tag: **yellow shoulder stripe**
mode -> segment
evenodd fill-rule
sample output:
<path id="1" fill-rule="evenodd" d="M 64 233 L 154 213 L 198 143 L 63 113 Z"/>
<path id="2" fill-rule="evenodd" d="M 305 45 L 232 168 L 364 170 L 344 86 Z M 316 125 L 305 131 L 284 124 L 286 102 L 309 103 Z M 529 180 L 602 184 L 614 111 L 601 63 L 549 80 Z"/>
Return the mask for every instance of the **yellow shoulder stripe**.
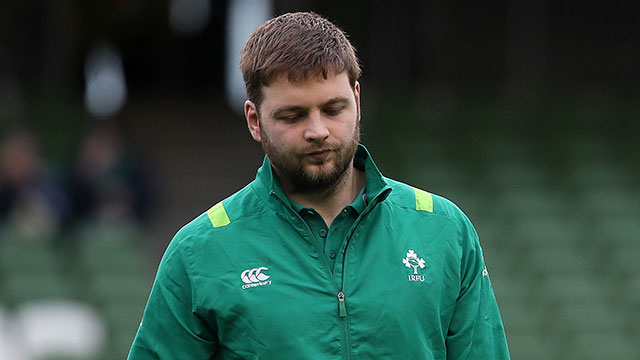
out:
<path id="1" fill-rule="evenodd" d="M 222 202 L 221 201 L 208 210 L 207 214 L 214 228 L 223 226 L 228 225 L 230 221 L 227 214 Z"/>
<path id="2" fill-rule="evenodd" d="M 433 199 L 432 194 L 414 187 L 415 196 L 416 200 L 416 210 L 423 211 L 433 212 Z"/>

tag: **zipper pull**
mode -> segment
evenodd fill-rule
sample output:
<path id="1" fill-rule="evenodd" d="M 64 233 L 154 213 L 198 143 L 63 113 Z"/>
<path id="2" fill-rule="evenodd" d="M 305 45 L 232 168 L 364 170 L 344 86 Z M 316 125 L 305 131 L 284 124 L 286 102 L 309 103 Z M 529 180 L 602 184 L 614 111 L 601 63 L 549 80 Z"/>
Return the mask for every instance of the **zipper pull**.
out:
<path id="1" fill-rule="evenodd" d="M 337 295 L 339 303 L 339 313 L 340 317 L 346 317 L 347 315 L 346 309 L 345 296 L 343 292 L 341 290 Z"/>

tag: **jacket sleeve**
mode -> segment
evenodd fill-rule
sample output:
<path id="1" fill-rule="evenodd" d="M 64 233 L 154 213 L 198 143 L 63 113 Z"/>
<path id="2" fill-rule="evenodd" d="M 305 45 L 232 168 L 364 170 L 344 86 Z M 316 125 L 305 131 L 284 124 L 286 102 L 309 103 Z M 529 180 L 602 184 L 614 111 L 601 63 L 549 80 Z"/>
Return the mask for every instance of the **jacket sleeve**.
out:
<path id="1" fill-rule="evenodd" d="M 164 359 L 211 359 L 216 349 L 216 338 L 215 333 L 202 318 L 195 313 L 191 279 L 189 273 L 189 265 L 182 252 L 178 241 L 174 239 L 168 248 L 159 266 L 155 281 L 139 327 L 128 357 L 129 360 Z"/>
<path id="2" fill-rule="evenodd" d="M 459 228 L 461 237 L 462 248 L 460 292 L 455 307 L 446 338 L 447 360 L 469 360 L 473 359 L 494 360 L 510 359 L 504 329 L 497 303 L 484 261 L 477 234 L 469 220 L 464 215 Z"/>

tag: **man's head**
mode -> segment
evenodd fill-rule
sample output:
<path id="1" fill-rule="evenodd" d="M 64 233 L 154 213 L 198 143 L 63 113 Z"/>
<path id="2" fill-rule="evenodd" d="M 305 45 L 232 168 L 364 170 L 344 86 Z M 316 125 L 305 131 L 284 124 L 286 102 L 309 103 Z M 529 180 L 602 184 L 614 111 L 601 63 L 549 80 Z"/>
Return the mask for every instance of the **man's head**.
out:
<path id="1" fill-rule="evenodd" d="M 342 32 L 328 21 L 315 14 L 307 13 L 284 14 L 269 21 L 254 31 L 244 48 L 241 63 L 249 97 L 245 104 L 245 114 L 251 136 L 261 144 L 282 184 L 293 191 L 330 191 L 351 172 L 352 162 L 359 141 L 360 107 L 360 86 L 357 80 L 360 72 L 354 50 Z"/>
<path id="2" fill-rule="evenodd" d="M 263 99 L 262 87 L 270 84 L 274 79 L 283 74 L 292 82 L 302 81 L 314 76 L 322 76 L 326 78 L 329 72 L 339 73 L 346 72 L 352 89 L 361 74 L 355 50 L 344 33 L 331 22 L 314 13 L 299 12 L 284 14 L 268 21 L 256 29 L 248 39 L 241 54 L 240 65 L 248 97 L 259 109 Z"/>

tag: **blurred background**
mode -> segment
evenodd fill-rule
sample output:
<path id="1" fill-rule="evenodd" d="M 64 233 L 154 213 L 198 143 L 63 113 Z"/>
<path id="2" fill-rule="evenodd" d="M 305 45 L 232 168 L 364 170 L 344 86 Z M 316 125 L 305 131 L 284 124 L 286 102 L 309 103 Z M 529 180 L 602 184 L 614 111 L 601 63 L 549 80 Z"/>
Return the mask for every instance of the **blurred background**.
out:
<path id="1" fill-rule="evenodd" d="M 291 11 L 314 10 L 335 22 L 348 33 L 362 63 L 363 140 L 386 175 L 454 200 L 471 218 L 479 233 L 505 325 L 513 359 L 640 359 L 640 158 L 637 142 L 640 131 L 640 3 L 631 1 L 590 2 L 523 0 L 487 2 L 434 1 L 190 0 L 35 0 L 0 3 L 0 359 L 124 359 L 133 338 L 161 255 L 177 229 L 254 178 L 263 156 L 259 145 L 250 139 L 241 111 L 244 91 L 237 65 L 239 51 L 252 30 L 271 16 Z"/>

